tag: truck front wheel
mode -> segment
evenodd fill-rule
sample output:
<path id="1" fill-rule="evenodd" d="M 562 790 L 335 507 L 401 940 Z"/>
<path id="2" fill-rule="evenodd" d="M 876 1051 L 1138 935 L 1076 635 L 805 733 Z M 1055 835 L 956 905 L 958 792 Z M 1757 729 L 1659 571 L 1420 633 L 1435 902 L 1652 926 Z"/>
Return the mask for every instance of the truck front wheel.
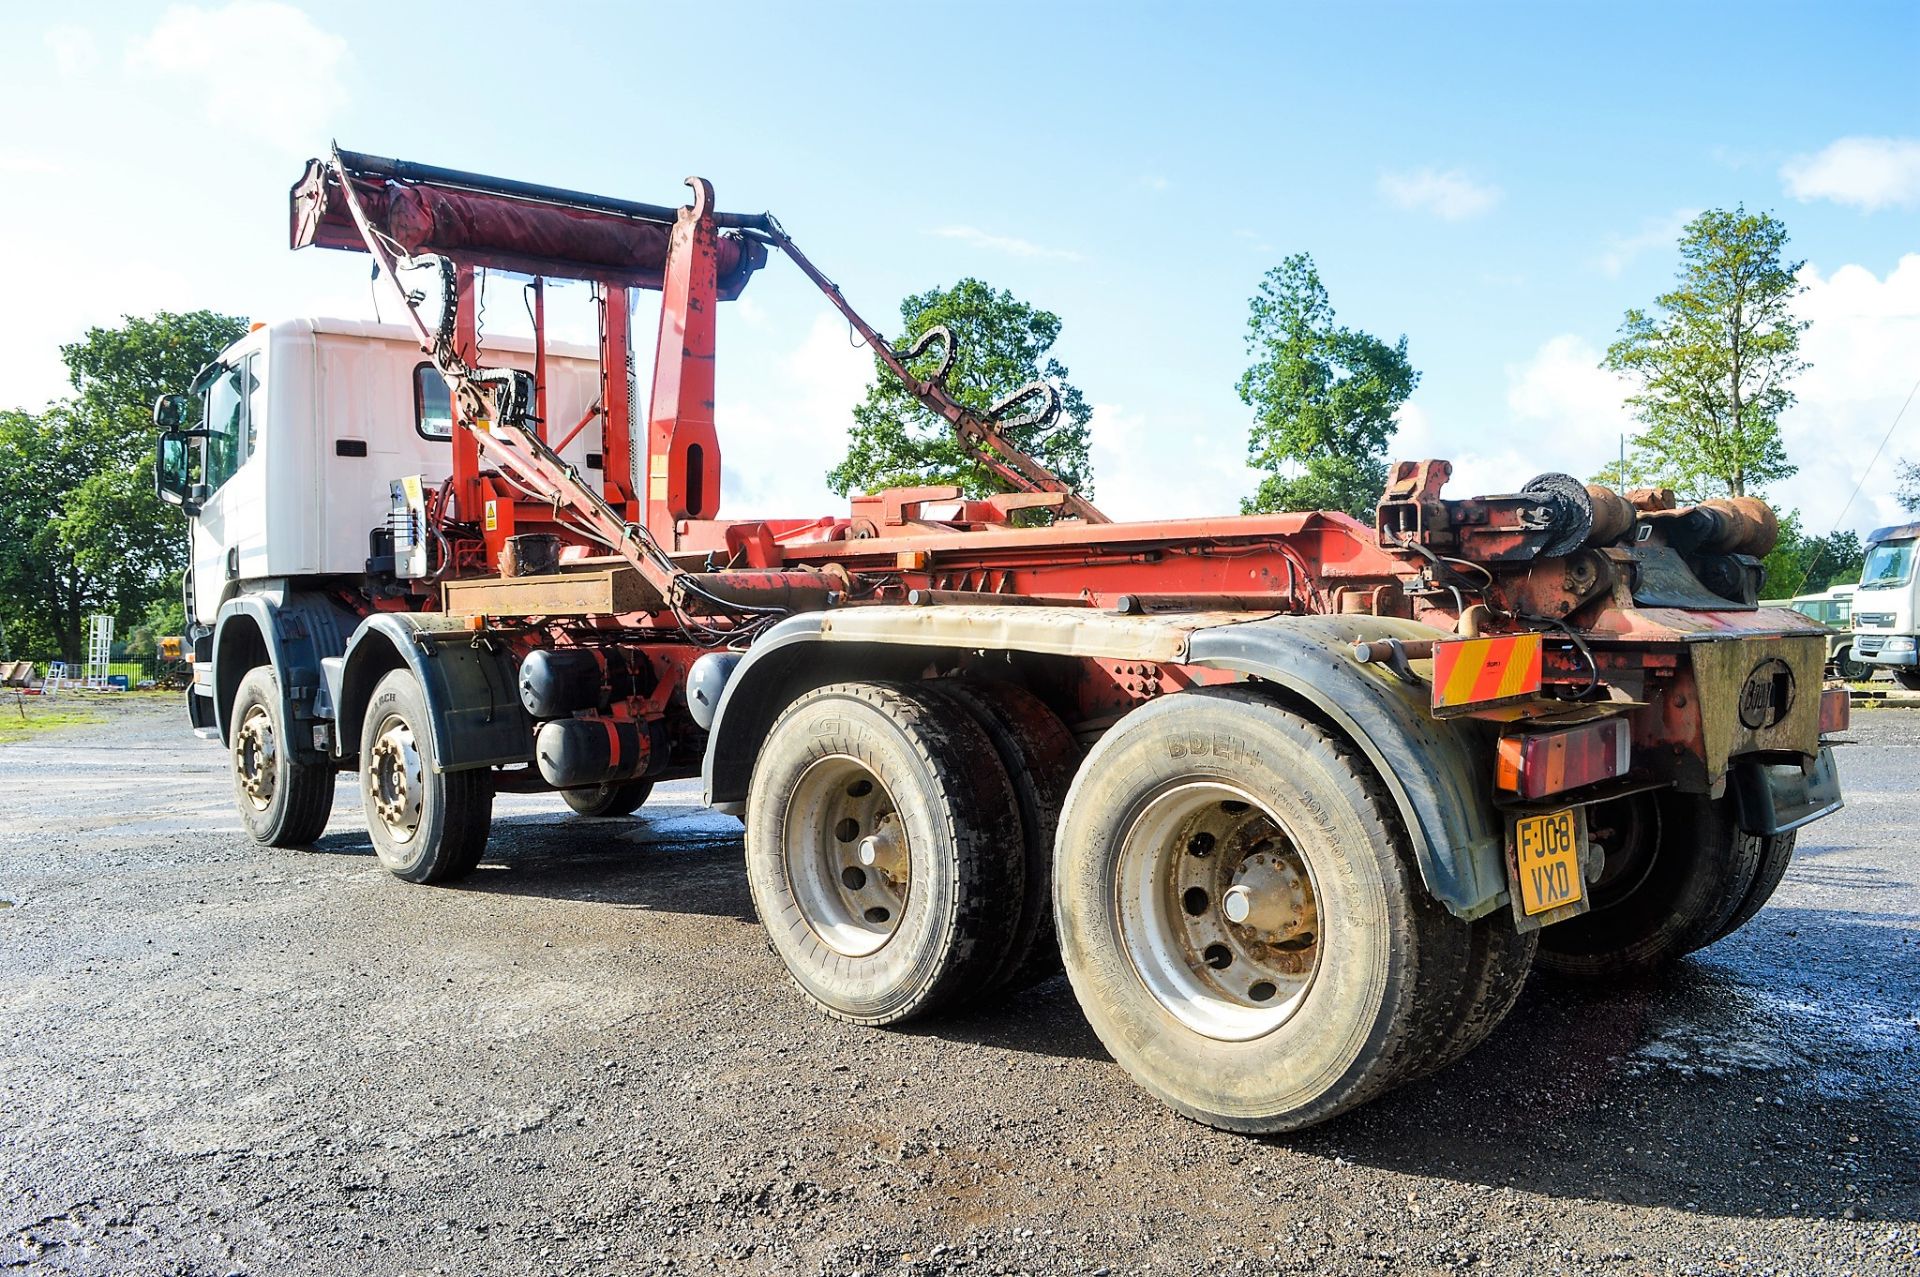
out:
<path id="1" fill-rule="evenodd" d="M 335 773 L 329 764 L 299 762 L 293 749 L 275 673 L 271 666 L 263 665 L 251 669 L 240 682 L 232 709 L 231 761 L 237 805 L 250 838 L 262 845 L 284 848 L 308 847 L 325 831 L 335 791 Z"/>
<path id="2" fill-rule="evenodd" d="M 786 709 L 772 728 L 755 764 L 746 813 L 747 876 L 757 910 L 776 951 L 801 990 L 831 1016 L 864 1024 L 895 1023 L 984 992 L 1013 947 L 1023 893 L 1024 841 L 1016 795 L 991 739 L 972 717 L 946 698 L 913 686 L 848 682 L 811 691 Z"/>
<path id="3" fill-rule="evenodd" d="M 1458 1039 L 1472 944 L 1472 926 L 1450 914 L 1424 890 L 1391 801 L 1367 763 L 1344 740 L 1243 688 L 1180 692 L 1133 711 L 1094 746 L 1074 783 L 1061 823 L 1054 874 L 1059 936 L 1066 971 L 1089 1022 L 1114 1058 L 1144 1087 L 1177 1110 L 1211 1125 L 1246 1132 L 1286 1132 L 1325 1120 L 1439 1065 Z"/>
<path id="4" fill-rule="evenodd" d="M 364 718 L 359 755 L 367 825 L 377 857 L 396 876 L 416 884 L 453 881 L 471 872 L 484 852 L 490 825 L 493 790 L 491 770 L 485 768 L 448 772 L 437 770 L 428 709 L 417 679 L 407 670 L 394 670 L 377 684 Z"/>

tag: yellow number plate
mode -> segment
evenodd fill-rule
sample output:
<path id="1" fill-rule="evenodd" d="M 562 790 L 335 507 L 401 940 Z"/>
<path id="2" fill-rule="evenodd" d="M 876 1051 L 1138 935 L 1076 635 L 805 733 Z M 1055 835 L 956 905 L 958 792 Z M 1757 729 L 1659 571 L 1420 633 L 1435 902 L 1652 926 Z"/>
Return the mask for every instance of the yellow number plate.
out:
<path id="1" fill-rule="evenodd" d="M 1517 818 L 1514 829 L 1515 865 L 1519 881 L 1522 912 L 1530 917 L 1580 903 L 1584 890 L 1576 816 L 1572 808 L 1547 814 Z"/>

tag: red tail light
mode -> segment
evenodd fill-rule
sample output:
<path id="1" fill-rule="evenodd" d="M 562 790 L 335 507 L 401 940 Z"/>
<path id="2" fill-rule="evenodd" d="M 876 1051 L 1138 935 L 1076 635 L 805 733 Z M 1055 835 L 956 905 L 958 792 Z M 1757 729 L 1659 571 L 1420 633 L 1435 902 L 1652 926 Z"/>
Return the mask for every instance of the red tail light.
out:
<path id="1" fill-rule="evenodd" d="M 1850 725 L 1850 694 L 1847 688 L 1831 688 L 1822 690 L 1819 708 L 1819 734 L 1825 736 L 1846 731 Z"/>
<path id="2" fill-rule="evenodd" d="M 1570 727 L 1542 729 L 1517 726 L 1499 740 L 1497 786 L 1505 795 L 1529 800 L 1619 777 L 1629 770 L 1631 754 L 1631 733 L 1624 718 L 1607 718 Z"/>

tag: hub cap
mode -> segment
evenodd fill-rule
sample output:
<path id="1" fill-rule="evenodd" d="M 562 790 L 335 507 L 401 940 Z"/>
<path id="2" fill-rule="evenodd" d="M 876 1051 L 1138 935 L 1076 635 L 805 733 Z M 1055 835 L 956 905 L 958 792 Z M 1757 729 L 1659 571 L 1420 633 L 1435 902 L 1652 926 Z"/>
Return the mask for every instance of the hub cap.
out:
<path id="1" fill-rule="evenodd" d="M 420 825 L 425 782 L 422 760 L 413 731 L 403 718 L 391 716 L 382 723 L 364 770 L 365 802 L 370 813 L 383 824 L 395 842 L 406 842 L 413 837 Z"/>
<path id="2" fill-rule="evenodd" d="M 1182 783 L 1161 791 L 1141 808 L 1127 830 L 1117 868 L 1117 920 L 1128 957 L 1145 987 L 1170 1013 L 1194 1031 L 1218 1040 L 1241 1041 L 1256 1038 L 1282 1025 L 1300 1005 L 1316 973 L 1320 953 L 1317 896 L 1311 869 L 1277 820 L 1249 794 L 1222 781 Z"/>
<path id="3" fill-rule="evenodd" d="M 784 831 L 785 868 L 797 904 L 810 929 L 832 950 L 848 956 L 864 956 L 880 950 L 897 931 L 909 890 L 909 859 L 905 832 L 890 794 L 862 761 L 843 755 L 831 755 L 814 761 L 796 782 L 787 810 Z"/>
<path id="4" fill-rule="evenodd" d="M 270 714 L 265 706 L 256 704 L 249 707 L 234 738 L 233 751 L 235 772 L 249 803 L 257 810 L 266 810 L 272 803 L 276 786 L 277 744 Z"/>

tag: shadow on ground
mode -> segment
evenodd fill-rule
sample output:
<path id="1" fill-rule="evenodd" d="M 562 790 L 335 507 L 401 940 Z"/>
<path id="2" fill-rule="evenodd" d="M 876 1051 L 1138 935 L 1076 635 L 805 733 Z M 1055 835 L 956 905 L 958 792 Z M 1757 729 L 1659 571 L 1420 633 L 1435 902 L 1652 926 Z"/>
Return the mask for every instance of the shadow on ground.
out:
<path id="1" fill-rule="evenodd" d="M 1681 964 L 1660 981 L 1594 989 L 1536 975 L 1513 1014 L 1488 1042 L 1461 1063 L 1314 1130 L 1272 1141 L 1301 1154 L 1496 1188 L 1734 1216 L 1920 1219 L 1920 1187 L 1871 1168 L 1920 1164 L 1920 943 L 1902 915 L 1775 907 L 1733 938 Z M 629 820 L 594 821 L 549 814 L 508 815 L 498 821 L 483 870 L 456 888 L 756 921 L 744 873 L 740 832 L 696 807 L 659 806 Z M 1049 1058 L 1112 1062 L 1058 975 L 1005 999 L 904 1027 L 905 1032 Z M 1810 847 L 1812 864 L 1795 863 L 1796 878 L 1826 887 L 1860 887 L 1865 905 L 1882 870 L 1827 867 Z M 364 833 L 323 838 L 317 850 L 342 856 L 371 854 Z"/>

